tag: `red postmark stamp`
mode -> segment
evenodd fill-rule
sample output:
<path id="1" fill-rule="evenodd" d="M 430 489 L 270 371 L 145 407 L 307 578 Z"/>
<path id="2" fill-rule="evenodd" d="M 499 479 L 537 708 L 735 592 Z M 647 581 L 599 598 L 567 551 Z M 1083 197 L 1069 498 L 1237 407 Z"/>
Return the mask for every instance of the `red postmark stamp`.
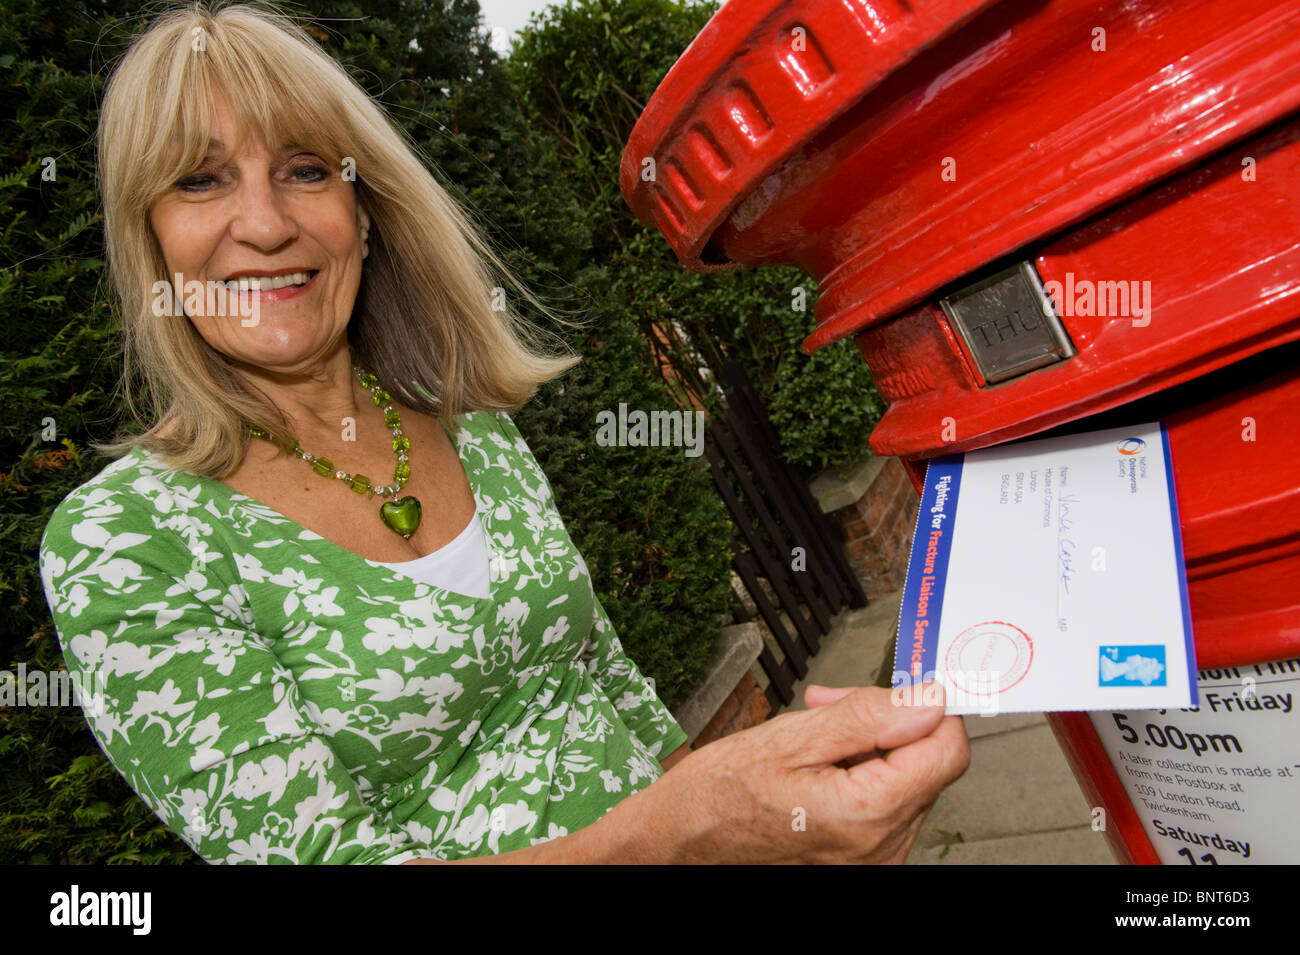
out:
<path id="1" fill-rule="evenodd" d="M 945 662 L 949 678 L 957 689 L 975 696 L 989 696 L 1002 693 L 1019 683 L 1029 671 L 1033 656 L 1032 640 L 1019 628 L 1003 621 L 989 621 L 972 626 L 957 636 L 947 651 Z"/>

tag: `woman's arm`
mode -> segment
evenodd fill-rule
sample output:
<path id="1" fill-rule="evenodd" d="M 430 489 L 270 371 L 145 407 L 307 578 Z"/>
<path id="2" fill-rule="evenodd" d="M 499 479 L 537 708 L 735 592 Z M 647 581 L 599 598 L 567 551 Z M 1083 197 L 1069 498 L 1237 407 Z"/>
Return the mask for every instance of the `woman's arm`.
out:
<path id="1" fill-rule="evenodd" d="M 686 757 L 692 750 L 691 744 L 688 742 L 683 744 L 660 762 L 665 772 L 669 770 L 677 763 Z"/>
<path id="2" fill-rule="evenodd" d="M 628 729 L 666 769 L 673 765 L 672 758 L 687 742 L 686 735 L 657 694 L 653 681 L 644 676 L 635 662 L 625 653 L 614 626 L 598 596 L 593 591 L 594 609 L 590 634 L 581 658 L 593 680 L 609 700 Z M 507 412 L 497 412 L 497 420 L 503 434 L 526 460 L 538 483 L 538 503 L 562 523 L 548 477 L 537 462 L 521 433 Z M 580 553 L 574 552 L 584 576 L 589 577 Z"/>
<path id="3" fill-rule="evenodd" d="M 601 600 L 594 595 L 594 618 L 588 644 L 584 651 L 583 659 L 594 681 L 605 693 L 630 731 L 660 760 L 666 770 L 672 765 L 664 758 L 671 759 L 688 743 L 686 734 L 659 697 L 653 682 L 644 676 L 637 665 L 625 652 Z"/>
<path id="4" fill-rule="evenodd" d="M 531 847 L 499 854 L 454 860 L 458 863 L 485 864 L 624 864 L 665 862 L 669 858 L 667 834 L 661 829 L 648 841 L 643 831 L 648 798 L 636 799 L 645 789 L 624 800 L 597 822 L 570 835 Z M 685 743 L 662 761 L 665 772 L 692 753 L 691 744 Z M 408 861 L 402 864 L 442 864 L 443 860 L 423 858 Z"/>
<path id="5" fill-rule="evenodd" d="M 40 568 L 48 602 L 68 670 L 93 692 L 81 700 L 89 727 L 108 759 L 153 812 L 207 863 L 398 864 L 428 852 L 430 848 L 374 810 L 364 798 L 324 730 L 307 711 L 292 673 L 279 663 L 271 641 L 248 627 L 236 588 L 220 580 L 219 564 L 192 568 L 193 555 L 175 529 L 153 523 L 154 506 L 125 491 L 71 494 L 54 512 L 41 541 Z M 178 511 L 160 492 L 158 512 Z"/>
<path id="6" fill-rule="evenodd" d="M 969 746 L 960 717 L 944 717 L 941 688 L 937 705 L 898 705 L 888 690 L 872 687 L 825 693 L 816 708 L 777 716 L 756 727 L 729 735 L 685 756 L 678 768 L 625 799 L 592 825 L 564 837 L 522 850 L 458 861 L 478 863 L 670 863 L 755 864 L 801 862 L 824 863 L 903 863 L 918 834 L 923 820 L 941 790 L 964 772 L 970 760 Z"/>
<path id="7" fill-rule="evenodd" d="M 675 857 L 680 840 L 657 820 L 662 814 L 654 808 L 664 794 L 664 776 L 658 781 L 626 798 L 594 823 L 571 834 L 530 847 L 498 854 L 465 858 L 449 861 L 422 858 L 405 861 L 403 865 L 444 864 L 633 864 L 665 864 Z"/>

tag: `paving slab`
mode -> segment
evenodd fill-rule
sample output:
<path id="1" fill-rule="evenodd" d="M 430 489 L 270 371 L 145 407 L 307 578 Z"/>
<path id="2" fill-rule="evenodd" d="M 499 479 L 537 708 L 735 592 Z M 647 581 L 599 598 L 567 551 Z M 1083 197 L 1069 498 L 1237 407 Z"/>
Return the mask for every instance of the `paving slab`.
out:
<path id="1" fill-rule="evenodd" d="M 968 842 L 1014 835 L 1066 829 L 1091 824 L 1091 811 L 1048 725 L 1044 722 L 1029 727 L 981 736 L 971 741 L 971 763 L 965 775 L 941 794 L 924 825 L 916 844 L 922 848 L 941 844 L 948 838 L 940 832 L 961 833 Z"/>
<path id="2" fill-rule="evenodd" d="M 914 848 L 906 863 L 911 865 L 1114 865 L 1115 861 L 1102 834 L 1087 827 L 1076 827 L 1071 829 L 1023 834 L 988 840 L 959 843 L 946 847 L 948 851 L 944 854 L 944 846 L 933 846 L 921 849 Z"/>
<path id="3" fill-rule="evenodd" d="M 892 628 L 898 617 L 902 596 L 901 590 L 872 599 L 866 607 L 842 611 L 833 622 L 831 631 L 822 638 L 820 652 L 809 660 L 808 674 L 794 685 L 794 701 L 777 712 L 782 713 L 805 709 L 803 694 L 809 684 L 837 687 L 873 685 L 892 636 Z"/>
<path id="4" fill-rule="evenodd" d="M 1012 713 L 989 716 L 975 715 L 962 717 L 970 740 L 990 735 L 1040 725 L 1046 725 L 1046 717 L 1040 713 Z"/>

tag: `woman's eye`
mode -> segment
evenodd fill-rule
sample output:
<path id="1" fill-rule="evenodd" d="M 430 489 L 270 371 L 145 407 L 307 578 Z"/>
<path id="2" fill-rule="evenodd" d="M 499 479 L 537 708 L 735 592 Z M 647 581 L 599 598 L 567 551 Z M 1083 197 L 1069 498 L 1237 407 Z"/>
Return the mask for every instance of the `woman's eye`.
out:
<path id="1" fill-rule="evenodd" d="M 329 173 L 328 169 L 316 164 L 302 164 L 295 167 L 293 171 L 293 176 L 300 181 L 307 182 L 318 182 L 322 181 L 328 177 Z"/>
<path id="2" fill-rule="evenodd" d="M 318 163 L 302 163 L 293 167 L 290 174 L 294 181 L 306 183 L 313 183 L 322 182 L 330 176 L 330 169 Z M 176 181 L 175 186 L 182 191 L 190 193 L 204 191 L 217 182 L 217 177 L 210 173 L 195 173 Z"/>
<path id="3" fill-rule="evenodd" d="M 201 191 L 207 184 L 215 181 L 215 177 L 209 174 L 203 173 L 185 177 L 177 181 L 175 184 L 180 190 L 190 192 Z"/>

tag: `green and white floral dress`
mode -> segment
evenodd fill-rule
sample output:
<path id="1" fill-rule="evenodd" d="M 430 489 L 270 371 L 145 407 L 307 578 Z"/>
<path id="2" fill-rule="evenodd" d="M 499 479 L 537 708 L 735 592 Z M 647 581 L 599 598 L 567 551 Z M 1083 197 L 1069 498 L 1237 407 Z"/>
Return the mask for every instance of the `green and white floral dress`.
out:
<path id="1" fill-rule="evenodd" d="M 109 759 L 154 812 L 204 859 L 214 863 L 398 863 L 419 857 L 450 859 L 511 851 L 575 832 L 663 774 L 659 762 L 687 737 L 623 650 L 554 502 L 549 483 L 508 413 L 474 412 L 458 416 L 455 443 L 476 500 L 491 554 L 491 594 L 480 599 L 431 586 L 346 550 L 218 481 L 174 469 L 139 448 L 110 464 L 59 503 L 42 537 L 39 570 L 68 668 L 82 680 L 86 720 Z"/>

